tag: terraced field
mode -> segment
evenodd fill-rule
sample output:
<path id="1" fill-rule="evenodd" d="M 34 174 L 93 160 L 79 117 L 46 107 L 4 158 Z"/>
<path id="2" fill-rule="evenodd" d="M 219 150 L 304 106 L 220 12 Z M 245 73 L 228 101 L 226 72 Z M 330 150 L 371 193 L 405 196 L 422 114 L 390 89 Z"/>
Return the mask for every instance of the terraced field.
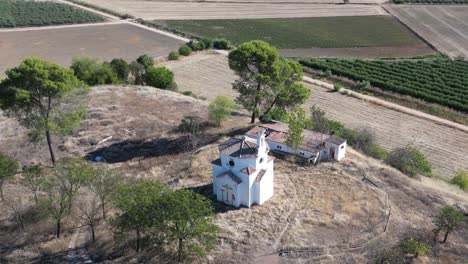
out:
<path id="1" fill-rule="evenodd" d="M 122 14 L 129 14 L 135 17 L 150 20 L 169 20 L 192 19 L 228 19 L 251 18 L 277 18 L 300 17 L 352 16 L 357 15 L 363 16 L 370 15 L 388 15 L 380 6 L 374 5 L 347 5 L 325 4 L 291 3 L 284 2 L 274 3 L 262 3 L 256 2 L 252 3 L 232 2 L 202 2 L 154 1 L 128 0 L 79 0 L 81 1 L 104 8 L 109 9 Z"/>
<path id="2" fill-rule="evenodd" d="M 434 173 L 448 177 L 452 177 L 455 171 L 459 169 L 468 169 L 468 133 L 430 121 L 406 114 L 354 98 L 342 95 L 317 86 L 308 85 L 313 92 L 305 107 L 310 108 L 314 103 L 327 112 L 328 117 L 344 123 L 353 128 L 368 127 L 377 134 L 378 143 L 388 150 L 410 144 L 418 148 L 427 156 L 433 165 Z M 206 54 L 195 55 L 180 61 L 167 63 L 167 66 L 173 70 L 180 90 L 190 90 L 199 95 L 205 96 L 210 100 L 219 95 L 235 97 L 236 93 L 232 90 L 231 83 L 237 78 L 227 65 L 227 58 L 222 54 Z"/>
<path id="3" fill-rule="evenodd" d="M 459 56 L 468 58 L 468 5 L 458 5 L 454 6 L 440 5 L 385 5 L 386 9 L 390 11 L 396 17 L 442 52 L 453 58 Z"/>

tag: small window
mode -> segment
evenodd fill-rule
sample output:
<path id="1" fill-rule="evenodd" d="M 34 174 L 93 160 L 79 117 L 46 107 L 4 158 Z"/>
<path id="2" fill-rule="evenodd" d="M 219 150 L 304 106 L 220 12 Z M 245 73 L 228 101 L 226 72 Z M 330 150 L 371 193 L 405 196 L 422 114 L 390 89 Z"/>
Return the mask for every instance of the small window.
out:
<path id="1" fill-rule="evenodd" d="M 344 145 L 340 147 L 342 148 L 340 149 L 344 149 Z"/>
<path id="2" fill-rule="evenodd" d="M 281 146 L 277 146 L 278 149 L 282 149 L 282 147 Z"/>
<path id="3" fill-rule="evenodd" d="M 300 155 L 304 155 L 304 152 L 300 152 Z"/>
<path id="4" fill-rule="evenodd" d="M 231 165 L 231 167 L 235 165 L 234 161 L 232 160 L 231 159 L 228 163 L 230 167 Z"/>
<path id="5" fill-rule="evenodd" d="M 263 158 L 260 158 L 259 163 L 262 163 L 263 162 Z"/>

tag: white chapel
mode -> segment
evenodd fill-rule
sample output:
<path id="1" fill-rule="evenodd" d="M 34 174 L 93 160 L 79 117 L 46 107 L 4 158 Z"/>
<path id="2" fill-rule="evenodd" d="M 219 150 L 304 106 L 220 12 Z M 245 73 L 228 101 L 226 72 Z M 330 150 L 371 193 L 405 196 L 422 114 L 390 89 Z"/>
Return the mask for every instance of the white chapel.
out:
<path id="1" fill-rule="evenodd" d="M 270 149 L 265 139 L 265 135 L 264 131 L 259 131 L 255 138 L 245 137 L 243 139 L 233 138 L 219 145 L 220 157 L 212 162 L 213 174 L 213 192 L 217 196 L 217 200 L 236 207 L 243 206 L 249 207 L 253 204 L 260 205 L 273 196 L 274 174 L 273 169 L 274 157 L 268 155 Z"/>

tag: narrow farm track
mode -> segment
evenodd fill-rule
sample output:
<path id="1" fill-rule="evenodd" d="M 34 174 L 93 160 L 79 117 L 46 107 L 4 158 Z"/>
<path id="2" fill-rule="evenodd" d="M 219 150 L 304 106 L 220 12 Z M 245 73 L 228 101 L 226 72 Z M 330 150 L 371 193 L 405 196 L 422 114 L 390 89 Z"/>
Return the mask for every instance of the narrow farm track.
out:
<path id="1" fill-rule="evenodd" d="M 426 155 L 433 165 L 433 169 L 436 174 L 451 178 L 458 169 L 468 169 L 468 133 L 458 129 L 436 122 L 398 111 L 353 97 L 332 92 L 328 89 L 320 87 L 316 85 L 306 84 L 312 91 L 311 97 L 307 102 L 304 108 L 308 109 L 314 104 L 326 111 L 329 118 L 342 122 L 348 126 L 357 129 L 366 127 L 374 131 L 380 144 L 387 150 L 411 144 L 418 148 Z M 235 97 L 236 93 L 232 89 L 231 84 L 235 81 L 236 77 L 233 72 L 229 69 L 226 56 L 218 54 L 202 53 L 174 62 L 168 62 L 166 66 L 175 71 L 176 81 L 181 91 L 189 90 L 200 96 L 205 96 L 210 101 L 219 95 Z"/>

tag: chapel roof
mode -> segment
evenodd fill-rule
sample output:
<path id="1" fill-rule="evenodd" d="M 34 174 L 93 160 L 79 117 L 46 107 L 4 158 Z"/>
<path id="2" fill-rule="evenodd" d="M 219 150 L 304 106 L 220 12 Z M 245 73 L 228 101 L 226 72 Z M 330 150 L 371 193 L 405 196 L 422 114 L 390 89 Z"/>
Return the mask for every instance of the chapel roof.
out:
<path id="1" fill-rule="evenodd" d="M 262 123 L 248 131 L 246 135 L 250 137 L 256 137 L 257 134 L 262 131 L 265 131 L 266 136 L 266 140 L 268 140 L 279 143 L 286 144 L 287 137 L 289 129 L 287 124 L 280 122 L 272 122 L 268 123 Z M 326 141 L 334 144 L 339 145 L 343 144 L 346 140 L 342 138 L 336 136 L 332 136 L 314 131 L 308 129 L 304 129 L 303 134 L 304 138 L 303 142 L 299 148 L 305 150 L 314 151 L 318 151 L 318 148 L 321 143 Z"/>
<path id="2" fill-rule="evenodd" d="M 219 145 L 219 149 L 220 153 L 236 158 L 256 158 L 258 153 L 256 143 L 247 141 L 248 140 L 236 138 L 232 138 L 224 142 Z"/>

